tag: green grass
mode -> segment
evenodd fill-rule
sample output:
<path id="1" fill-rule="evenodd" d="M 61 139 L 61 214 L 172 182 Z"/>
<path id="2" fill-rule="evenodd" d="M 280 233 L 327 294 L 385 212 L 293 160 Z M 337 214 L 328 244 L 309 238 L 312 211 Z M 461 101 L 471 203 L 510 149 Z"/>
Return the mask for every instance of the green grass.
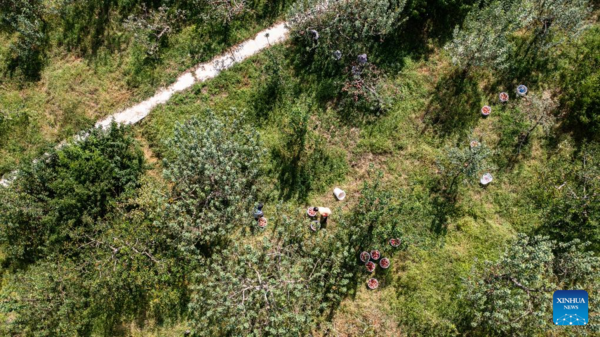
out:
<path id="1" fill-rule="evenodd" d="M 462 279 L 468 276 L 475 261 L 493 260 L 503 252 L 506 242 L 518 232 L 530 232 L 537 227 L 542 214 L 527 197 L 527 193 L 536 183 L 536 169 L 544 165 L 550 150 L 544 133 L 535 131 L 527 150 L 511 166 L 506 166 L 503 157 L 512 150 L 514 114 L 520 103 L 504 108 L 495 103 L 497 92 L 488 86 L 490 79 L 488 72 L 476 73 L 465 78 L 456 74 L 443 54 L 435 53 L 427 59 L 405 57 L 402 68 L 390 71 L 384 81 L 384 89 L 391 102 L 390 109 L 381 116 L 355 119 L 343 112 L 332 97 L 336 96 L 335 90 L 318 75 L 300 72 L 287 44 L 254 57 L 222 74 L 214 80 L 194 86 L 190 91 L 177 95 L 172 101 L 156 110 L 142 125 L 142 133 L 158 156 L 168 155 L 168 150 L 161 141 L 170 137 L 175 124 L 204 113 L 209 108 L 218 111 L 234 107 L 242 112 L 260 135 L 270 154 L 264 158 L 265 173 L 263 195 L 268 202 L 278 200 L 290 186 L 281 183 L 279 176 L 284 169 L 273 153 L 290 148 L 285 139 L 290 133 L 290 120 L 301 112 L 308 113 L 310 134 L 321 139 L 318 145 L 322 150 L 347 163 L 344 168 L 315 171 L 306 193 L 288 193 L 287 203 L 296 207 L 331 202 L 330 190 L 339 185 L 348 192 L 347 204 L 352 205 L 370 166 L 384 172 L 385 186 L 392 191 L 408 190 L 411 197 L 401 202 L 424 204 L 431 211 L 421 219 L 408 220 L 401 225 L 416 239 L 407 251 L 393 255 L 394 272 L 385 291 L 389 296 L 370 296 L 366 290 L 360 290 L 357 296 L 344 302 L 329 328 L 341 334 L 357 330 L 357 325 L 366 324 L 362 329 L 375 335 L 387 333 L 366 323 L 373 307 L 361 301 L 374 300 L 378 308 L 385 308 L 401 331 L 410 335 L 454 335 L 469 328 L 469 322 L 464 321 L 464 302 L 459 298 L 463 288 Z M 484 190 L 475 179 L 469 184 L 460 184 L 456 202 L 436 205 L 438 177 L 435 162 L 446 146 L 467 146 L 471 135 L 481 139 L 497 151 L 492 160 L 497 168 L 493 173 L 495 181 Z M 483 104 L 492 104 L 495 113 L 487 119 L 481 118 L 479 111 Z M 278 80 L 276 97 L 271 96 L 269 84 L 274 78 Z M 315 161 L 308 143 L 305 155 L 309 161 Z M 351 320 L 356 319 L 344 329 L 338 323 Z M 272 64 L 272 55 L 283 60 L 277 65 Z"/>
<path id="2" fill-rule="evenodd" d="M 203 118 L 208 108 L 218 112 L 235 108 L 260 135 L 268 154 L 263 159 L 263 176 L 260 190 L 262 201 L 275 202 L 282 199 L 291 207 L 333 203 L 331 192 L 336 185 L 349 192 L 342 211 L 349 212 L 371 167 L 384 173 L 385 188 L 394 193 L 406 211 L 420 205 L 425 211 L 417 218 L 399 214 L 405 221 L 400 225 L 413 239 L 407 250 L 394 254 L 385 296 L 375 296 L 361 288 L 355 298 L 347 298 L 334 319 L 334 323 L 357 318 L 356 326 L 336 326 L 336 334 L 364 331 L 376 336 L 386 332 L 367 326 L 372 307 L 386 308 L 386 317 L 406 335 L 456 335 L 470 326 L 464 319 L 465 303 L 461 301 L 462 278 L 468 277 L 475 260 L 493 260 L 501 254 L 507 241 L 517 232 L 533 232 L 543 216 L 526 195 L 536 183 L 538 168 L 543 167 L 553 149 L 544 133 L 535 132 L 527 149 L 508 166 L 507 159 L 513 150 L 517 109 L 522 101 L 503 107 L 496 103 L 498 90 L 509 90 L 515 83 L 491 83 L 490 73 L 478 72 L 468 75 L 457 73 L 443 53 L 435 51 L 425 59 L 420 55 L 404 56 L 400 64 L 385 70 L 384 93 L 390 100 L 390 109 L 376 118 L 367 112 L 348 114 L 337 101 L 339 79 L 303 71 L 288 42 L 251 58 L 207 82 L 194 85 L 190 90 L 176 95 L 166 104 L 157 108 L 138 127 L 139 133 L 148 143 L 150 153 L 159 158 L 169 158 L 170 152 L 164 141 L 171 137 L 176 124 L 197 116 Z M 187 45 L 195 30 L 190 26 L 174 38 L 173 46 L 165 55 L 166 63 L 148 73 L 127 73 L 131 60 L 107 57 L 102 61 L 88 62 L 72 58 L 61 59 L 57 56 L 45 70 L 39 83 L 22 88 L 13 83 L 0 98 L 3 109 L 25 111 L 11 120 L 11 126 L 0 142 L 0 173 L 10 170 L 22 157 L 92 124 L 94 120 L 147 95 L 158 85 L 166 83 L 194 60 L 186 59 Z M 468 146 L 470 135 L 482 139 L 497 152 L 493 158 L 495 181 L 487 188 L 479 186 L 476 179 L 469 184 L 460 184 L 455 200 L 450 201 L 440 191 L 436 160 L 446 146 Z M 184 330 L 182 323 L 174 328 L 150 327 L 140 333 L 137 327 L 123 334 L 173 336 Z M 491 104 L 494 113 L 484 120 L 478 111 L 485 104 Z M 250 36 L 258 27 L 241 31 L 235 40 Z M 208 46 L 209 54 L 216 54 L 223 46 Z M 306 129 L 298 128 L 298 121 L 307 115 Z M 530 85 L 531 93 L 542 91 L 545 87 Z M 150 174 L 161 171 L 159 160 Z M 303 132 L 307 135 L 302 142 L 297 135 Z M 135 76 L 153 79 L 147 83 Z"/>
<path id="3" fill-rule="evenodd" d="M 144 59 L 145 52 L 138 47 L 124 31 L 115 32 L 124 41 L 123 46 L 116 50 L 109 50 L 103 47 L 94 55 L 83 58 L 59 46 L 52 47 L 38 81 L 27 81 L 17 75 L 11 77 L 4 68 L 5 58 L 9 54 L 8 43 L 0 45 L 0 72 L 6 75 L 0 81 L 0 176 L 11 171 L 23 160 L 31 160 L 41 154 L 48 147 L 92 126 L 99 119 L 149 97 L 160 87 L 172 83 L 180 73 L 201 62 L 207 61 L 234 45 L 251 37 L 281 17 L 283 8 L 275 9 L 263 5 L 261 13 L 256 13 L 257 19 L 234 22 L 226 34 L 206 28 L 192 25 L 184 27 L 169 38 L 169 45 L 161 51 L 160 59 L 150 62 Z M 7 33 L 0 33 L 0 39 L 8 38 Z"/>

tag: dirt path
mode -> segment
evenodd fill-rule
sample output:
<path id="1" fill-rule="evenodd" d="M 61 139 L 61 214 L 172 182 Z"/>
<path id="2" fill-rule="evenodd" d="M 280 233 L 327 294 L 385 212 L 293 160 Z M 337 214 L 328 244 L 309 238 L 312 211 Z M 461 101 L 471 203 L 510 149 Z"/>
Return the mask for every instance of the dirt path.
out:
<path id="1" fill-rule="evenodd" d="M 156 94 L 148 99 L 128 108 L 124 110 L 113 114 L 97 122 L 94 127 L 107 127 L 114 120 L 116 123 L 124 125 L 137 123 L 148 115 L 156 106 L 166 103 L 175 93 L 183 91 L 189 88 L 196 83 L 204 82 L 217 76 L 221 71 L 225 70 L 272 45 L 286 40 L 288 36 L 288 30 L 284 23 L 279 23 L 258 33 L 254 39 L 243 42 L 221 55 L 208 62 L 200 64 L 185 72 L 178 77 L 177 81 L 168 87 L 159 89 Z M 15 171 L 6 175 L 7 177 L 0 180 L 0 186 L 8 186 L 14 177 Z M 84 139 L 85 135 L 76 138 L 76 140 Z"/>
<path id="2" fill-rule="evenodd" d="M 96 123 L 96 127 L 104 126 L 108 126 L 113 119 L 120 124 L 132 124 L 136 123 L 148 115 L 153 108 L 168 101 L 175 93 L 180 92 L 190 87 L 196 83 L 202 82 L 215 77 L 222 71 L 227 69 L 266 48 L 273 44 L 284 41 L 287 37 L 288 30 L 285 26 L 285 23 L 280 23 L 258 33 L 254 39 L 246 41 L 233 48 L 224 54 L 215 58 L 207 63 L 200 64 L 179 76 L 176 82 L 167 88 L 159 90 L 154 96 L 123 111 L 111 115 Z"/>

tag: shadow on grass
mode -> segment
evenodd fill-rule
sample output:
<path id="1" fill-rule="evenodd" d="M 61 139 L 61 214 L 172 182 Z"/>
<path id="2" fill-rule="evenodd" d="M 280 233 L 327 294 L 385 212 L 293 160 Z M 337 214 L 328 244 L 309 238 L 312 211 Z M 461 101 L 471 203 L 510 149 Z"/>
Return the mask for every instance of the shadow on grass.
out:
<path id="1" fill-rule="evenodd" d="M 445 195 L 439 194 L 432 197 L 432 205 L 433 217 L 430 228 L 431 232 L 439 236 L 444 236 L 447 234 L 449 222 L 452 217 L 458 214 L 458 209 L 456 205 L 457 193 L 456 191 Z"/>
<path id="2" fill-rule="evenodd" d="M 297 155 L 288 158 L 277 151 L 273 151 L 272 155 L 276 162 L 279 171 L 277 177 L 280 185 L 279 192 L 279 199 L 288 200 L 296 198 L 300 201 L 306 201 L 311 187 L 310 181 L 307 177 L 307 171 L 305 166 L 301 162 L 301 157 Z"/>
<path id="3" fill-rule="evenodd" d="M 456 69 L 440 79 L 437 84 L 431 100 L 426 108 L 426 111 L 423 117 L 427 126 L 435 127 L 436 132 L 441 136 L 445 137 L 458 134 L 465 137 L 481 118 L 480 112 L 483 95 L 478 85 L 478 81 L 460 70 Z"/>
<path id="4" fill-rule="evenodd" d="M 352 42 L 369 46 L 356 53 L 366 53 L 369 61 L 381 71 L 382 77 L 386 74 L 395 74 L 405 69 L 408 58 L 414 61 L 427 59 L 436 52 L 436 46 L 443 46 L 452 36 L 453 28 L 464 20 L 465 15 L 476 1 L 472 0 L 462 1 L 460 6 L 438 2 L 410 4 L 405 8 L 407 20 L 384 37 L 378 36 Z M 356 101 L 344 94 L 343 89 L 344 85 L 353 87 L 348 79 L 352 77 L 350 70 L 355 63 L 357 55 L 343 55 L 341 60 L 335 61 L 333 57 L 327 58 L 328 53 L 333 53 L 333 50 L 325 51 L 319 47 L 310 50 L 302 43 L 292 39 L 288 55 L 295 74 L 301 83 L 308 83 L 322 110 L 333 107 L 338 113 L 341 122 L 352 127 L 356 127 L 377 121 L 386 111 L 378 103 Z"/>
<path id="5" fill-rule="evenodd" d="M 346 255 L 342 263 L 339 267 L 343 272 L 336 274 L 336 282 L 329 282 L 324 292 L 325 298 L 333 298 L 332 304 L 324 313 L 327 322 L 331 322 L 342 301 L 346 298 L 356 299 L 357 290 L 361 286 L 366 286 L 366 282 L 362 282 L 363 278 L 365 281 L 370 277 L 365 272 L 365 263 L 360 260 L 359 255 L 361 250 L 360 247 L 368 247 L 372 245 L 373 241 L 373 236 L 374 226 L 369 226 L 368 230 L 363 235 L 358 235 L 351 231 L 346 232 L 346 237 L 339 239 L 345 244 L 350 247 L 349 251 L 353 252 L 353 254 Z M 349 281 L 346 286 L 347 292 L 340 292 L 340 285 L 345 280 Z M 350 226 L 354 227 L 358 226 L 351 221 Z"/>

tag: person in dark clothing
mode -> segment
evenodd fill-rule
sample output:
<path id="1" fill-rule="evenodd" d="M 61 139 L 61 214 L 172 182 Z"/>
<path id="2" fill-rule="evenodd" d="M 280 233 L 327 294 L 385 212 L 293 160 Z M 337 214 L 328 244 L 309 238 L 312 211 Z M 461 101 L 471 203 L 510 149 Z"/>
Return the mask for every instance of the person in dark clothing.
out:
<path id="1" fill-rule="evenodd" d="M 262 202 L 261 204 L 260 202 L 256 207 L 254 211 L 254 217 L 257 222 L 260 218 L 264 216 L 264 214 L 262 210 L 263 206 Z"/>

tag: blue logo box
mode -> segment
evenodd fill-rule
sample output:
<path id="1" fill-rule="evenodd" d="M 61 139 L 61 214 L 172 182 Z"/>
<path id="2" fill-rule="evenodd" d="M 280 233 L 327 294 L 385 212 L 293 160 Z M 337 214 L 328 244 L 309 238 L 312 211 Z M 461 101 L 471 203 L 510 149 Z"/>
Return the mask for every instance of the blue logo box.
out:
<path id="1" fill-rule="evenodd" d="M 588 293 L 583 290 L 558 290 L 554 292 L 553 299 L 553 320 L 554 324 L 562 326 L 567 325 L 587 325 L 589 321 L 588 312 Z"/>

